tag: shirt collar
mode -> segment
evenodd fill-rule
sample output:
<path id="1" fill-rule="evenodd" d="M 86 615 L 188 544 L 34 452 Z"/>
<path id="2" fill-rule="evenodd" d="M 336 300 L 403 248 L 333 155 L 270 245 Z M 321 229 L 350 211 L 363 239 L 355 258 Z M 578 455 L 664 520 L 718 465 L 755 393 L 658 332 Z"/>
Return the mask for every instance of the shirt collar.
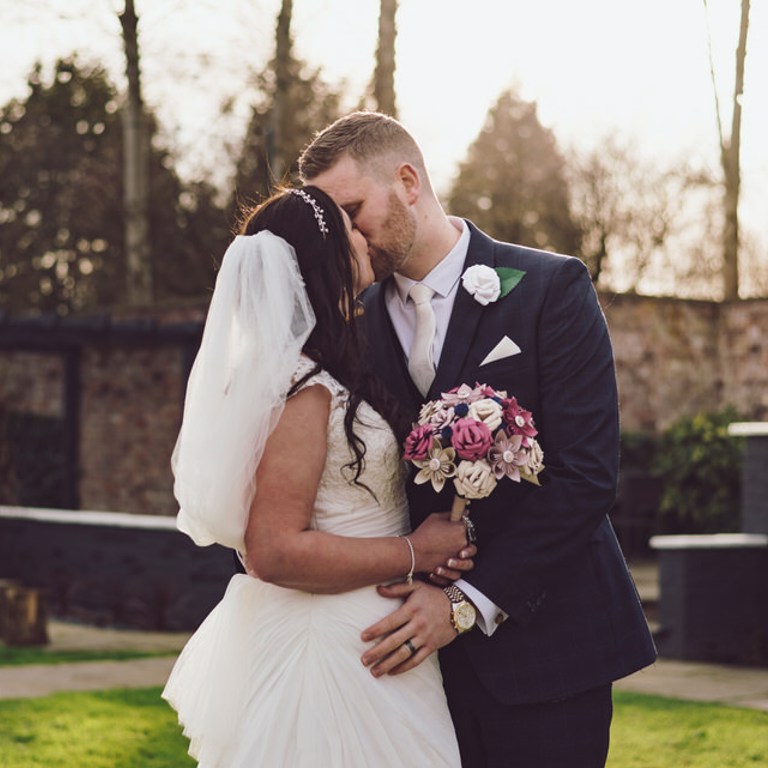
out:
<path id="1" fill-rule="evenodd" d="M 460 278 L 468 251 L 470 236 L 469 228 L 463 219 L 452 216 L 448 218 L 454 226 L 461 230 L 461 235 L 453 247 L 439 263 L 420 281 L 416 281 L 397 273 L 393 275 L 395 288 L 403 304 L 407 302 L 409 291 L 416 282 L 420 282 L 432 289 L 434 293 L 442 297 L 449 296 Z"/>

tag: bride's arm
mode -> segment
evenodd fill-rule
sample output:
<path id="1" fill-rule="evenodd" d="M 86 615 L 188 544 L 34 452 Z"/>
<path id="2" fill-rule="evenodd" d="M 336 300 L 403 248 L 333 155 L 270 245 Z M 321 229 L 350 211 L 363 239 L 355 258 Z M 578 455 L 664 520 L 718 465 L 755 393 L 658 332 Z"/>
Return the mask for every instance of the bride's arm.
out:
<path id="1" fill-rule="evenodd" d="M 326 457 L 327 426 L 330 406 L 330 394 L 323 386 L 309 386 L 288 400 L 278 423 L 268 440 L 256 476 L 256 492 L 251 508 L 245 535 L 247 567 L 261 579 L 282 586 L 314 592 L 336 593 L 403 577 L 411 568 L 411 555 L 407 542 L 400 537 L 356 538 L 339 536 L 309 529 L 311 516 Z M 444 517 L 434 516 L 408 537 L 414 545 L 416 571 L 432 571 L 467 548 L 464 523 L 451 523 Z"/>

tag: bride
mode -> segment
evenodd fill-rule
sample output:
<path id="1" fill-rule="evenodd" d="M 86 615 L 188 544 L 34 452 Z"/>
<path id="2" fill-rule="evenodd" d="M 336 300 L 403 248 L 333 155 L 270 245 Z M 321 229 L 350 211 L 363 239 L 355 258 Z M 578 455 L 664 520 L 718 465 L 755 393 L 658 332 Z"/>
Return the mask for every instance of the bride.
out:
<path id="1" fill-rule="evenodd" d="M 458 750 L 435 655 L 405 674 L 375 678 L 359 660 L 366 649 L 359 632 L 391 611 L 390 601 L 377 593 L 374 584 L 411 579 L 415 571 L 453 578 L 471 567 L 474 548 L 467 545 L 464 523 L 450 523 L 445 515 L 433 515 L 410 534 L 404 490 L 404 466 L 399 454 L 396 409 L 365 371 L 357 333 L 355 296 L 373 280 L 365 241 L 344 212 L 320 190 L 312 186 L 281 191 L 253 211 L 223 258 L 198 355 L 188 383 L 183 422 L 172 461 L 179 504 L 178 527 L 202 547 L 215 542 L 239 551 L 247 573 L 233 576 L 223 598 L 191 638 L 176 663 L 162 696 L 175 708 L 190 742 L 190 752 L 203 768 L 386 766 L 459 766 Z M 403 645 L 403 662 L 419 651 L 416 636 Z"/>

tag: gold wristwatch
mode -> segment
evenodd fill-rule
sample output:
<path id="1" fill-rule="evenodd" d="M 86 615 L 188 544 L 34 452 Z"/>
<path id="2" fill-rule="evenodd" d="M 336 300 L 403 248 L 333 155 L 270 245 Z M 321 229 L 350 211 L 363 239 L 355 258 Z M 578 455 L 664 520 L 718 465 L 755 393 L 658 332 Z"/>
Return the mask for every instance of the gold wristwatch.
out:
<path id="1" fill-rule="evenodd" d="M 458 635 L 473 629 L 476 622 L 476 610 L 474 606 L 457 586 L 452 584 L 442 589 L 451 601 L 451 622 Z"/>

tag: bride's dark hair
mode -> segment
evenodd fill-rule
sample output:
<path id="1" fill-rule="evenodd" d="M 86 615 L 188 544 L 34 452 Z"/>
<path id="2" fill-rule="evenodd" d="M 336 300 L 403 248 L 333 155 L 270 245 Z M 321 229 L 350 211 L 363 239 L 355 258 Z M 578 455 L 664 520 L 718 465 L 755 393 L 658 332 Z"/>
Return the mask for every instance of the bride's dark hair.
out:
<path id="1" fill-rule="evenodd" d="M 325 370 L 350 391 L 344 422 L 346 437 L 355 458 L 348 466 L 355 472 L 353 480 L 357 485 L 364 467 L 365 443 L 355 432 L 354 426 L 360 402 L 366 401 L 384 417 L 398 437 L 402 439 L 405 426 L 396 402 L 370 372 L 357 318 L 362 309 L 354 294 L 354 257 L 341 212 L 333 200 L 319 188 L 310 185 L 301 188 L 303 196 L 289 189 L 281 189 L 255 208 L 244 210 L 241 214 L 241 234 L 249 236 L 265 229 L 284 239 L 294 247 L 309 299 L 316 315 L 316 324 L 303 349 L 304 353 L 316 363 L 316 367 L 293 386 L 291 393 L 319 369 Z"/>

